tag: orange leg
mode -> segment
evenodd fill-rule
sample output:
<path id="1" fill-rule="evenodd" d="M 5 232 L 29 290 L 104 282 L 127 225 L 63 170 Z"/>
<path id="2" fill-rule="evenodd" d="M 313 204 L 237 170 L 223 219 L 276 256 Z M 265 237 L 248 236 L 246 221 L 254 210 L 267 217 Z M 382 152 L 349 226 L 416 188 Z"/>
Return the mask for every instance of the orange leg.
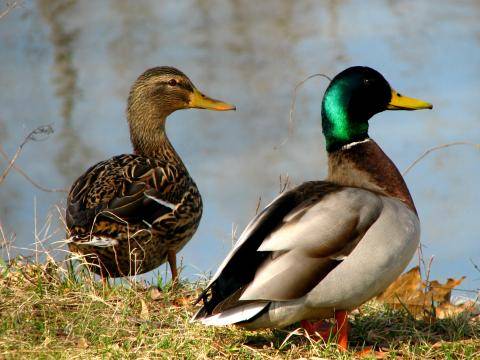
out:
<path id="1" fill-rule="evenodd" d="M 348 335 L 349 329 L 348 316 L 348 312 L 346 311 L 335 311 L 336 328 L 337 340 L 339 348 L 343 350 L 347 350 L 348 346 Z"/>
<path id="2" fill-rule="evenodd" d="M 180 288 L 178 272 L 176 262 L 176 255 L 175 251 L 168 251 L 168 253 L 167 258 L 171 269 L 172 277 L 172 285 L 175 290 L 179 290 Z M 173 298 L 173 304 L 176 306 L 185 306 L 187 305 L 192 301 L 182 296 L 178 297 Z M 178 295 L 181 295 L 181 291 L 180 294 Z"/>
<path id="3" fill-rule="evenodd" d="M 348 311 L 335 311 L 335 317 L 336 323 L 333 328 L 329 328 L 323 321 L 313 322 L 307 321 L 305 320 L 301 321 L 301 326 L 306 330 L 308 334 L 315 338 L 319 336 L 321 338 L 325 341 L 327 341 L 336 335 L 338 345 L 341 350 L 347 350 L 348 344 L 348 333 L 349 329 L 348 318 Z"/>
<path id="4" fill-rule="evenodd" d="M 322 339 L 326 342 L 331 338 L 333 328 L 332 330 L 324 321 L 311 322 L 307 320 L 302 320 L 301 325 L 312 338 L 315 339 L 321 338 Z"/>
<path id="5" fill-rule="evenodd" d="M 172 276 L 172 283 L 176 283 L 178 278 L 178 273 L 176 261 L 176 252 L 172 250 L 169 250 L 167 254 L 167 259 L 171 270 Z"/>

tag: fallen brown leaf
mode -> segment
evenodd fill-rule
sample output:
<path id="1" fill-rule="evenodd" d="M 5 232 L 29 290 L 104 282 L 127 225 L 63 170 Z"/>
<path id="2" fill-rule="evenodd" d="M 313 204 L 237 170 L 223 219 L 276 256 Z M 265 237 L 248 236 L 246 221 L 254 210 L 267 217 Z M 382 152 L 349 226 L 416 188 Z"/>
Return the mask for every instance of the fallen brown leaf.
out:
<path id="1" fill-rule="evenodd" d="M 85 349 L 89 347 L 89 345 L 86 339 L 82 337 L 80 337 L 77 341 L 77 347 L 83 349 Z"/>
<path id="2" fill-rule="evenodd" d="M 456 287 L 462 283 L 465 278 L 465 276 L 458 279 L 449 278 L 446 284 L 441 284 L 436 280 L 430 281 L 429 285 L 431 297 L 433 301 L 442 302 L 450 302 L 451 294 L 452 289 Z"/>
<path id="3" fill-rule="evenodd" d="M 141 300 L 141 309 L 140 318 L 143 320 L 149 320 L 150 316 L 149 314 L 149 310 L 146 303 L 142 298 Z"/>
<path id="4" fill-rule="evenodd" d="M 361 359 L 366 358 L 372 358 L 373 355 L 375 359 L 384 359 L 388 357 L 389 355 L 389 351 L 385 351 L 382 349 L 376 350 L 372 348 L 366 348 L 356 353 L 356 356 Z"/>
<path id="5" fill-rule="evenodd" d="M 157 300 L 162 298 L 163 296 L 162 292 L 156 287 L 152 287 L 150 290 L 150 298 L 153 300 Z"/>
<path id="6" fill-rule="evenodd" d="M 461 304 L 455 305 L 449 302 L 444 302 L 440 304 L 435 308 L 436 316 L 437 318 L 442 319 L 458 315 L 462 313 L 465 313 L 472 316 L 477 315 L 479 312 L 478 303 L 472 300 L 470 300 Z"/>
<path id="7" fill-rule="evenodd" d="M 397 309 L 401 308 L 405 308 L 416 318 L 443 318 L 449 316 L 457 315 L 468 310 L 469 305 L 455 305 L 450 302 L 452 289 L 461 284 L 465 277 L 457 279 L 449 278 L 445 284 L 443 284 L 435 280 L 429 282 L 423 281 L 421 277 L 420 268 L 416 266 L 400 276 L 381 294 L 377 298 L 378 301 L 385 303 Z"/>

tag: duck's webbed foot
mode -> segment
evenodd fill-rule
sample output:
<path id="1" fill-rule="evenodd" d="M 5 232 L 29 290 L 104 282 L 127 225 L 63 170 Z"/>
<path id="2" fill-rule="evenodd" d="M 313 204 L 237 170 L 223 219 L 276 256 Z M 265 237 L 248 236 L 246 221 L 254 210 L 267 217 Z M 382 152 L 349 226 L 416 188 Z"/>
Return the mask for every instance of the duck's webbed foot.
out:
<path id="1" fill-rule="evenodd" d="M 335 326 L 330 326 L 324 321 L 311 322 L 306 320 L 301 321 L 301 325 L 306 331 L 313 339 L 322 339 L 326 342 L 336 337 L 337 343 L 340 349 L 346 350 L 348 346 L 348 333 L 349 329 L 348 318 L 348 311 L 335 311 Z"/>

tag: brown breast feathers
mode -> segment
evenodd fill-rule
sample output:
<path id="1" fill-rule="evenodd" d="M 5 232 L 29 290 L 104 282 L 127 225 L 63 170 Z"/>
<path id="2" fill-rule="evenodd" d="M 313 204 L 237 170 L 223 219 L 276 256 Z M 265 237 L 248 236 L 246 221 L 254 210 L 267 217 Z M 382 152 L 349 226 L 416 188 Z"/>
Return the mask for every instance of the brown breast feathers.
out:
<path id="1" fill-rule="evenodd" d="M 416 209 L 408 189 L 402 176 L 395 165 L 375 142 L 371 138 L 354 144 L 347 145 L 336 151 L 329 153 L 329 172 L 327 180 L 341 185 L 365 188 L 366 189 L 386 195 L 397 198 L 403 202 L 408 206 L 416 213 Z"/>

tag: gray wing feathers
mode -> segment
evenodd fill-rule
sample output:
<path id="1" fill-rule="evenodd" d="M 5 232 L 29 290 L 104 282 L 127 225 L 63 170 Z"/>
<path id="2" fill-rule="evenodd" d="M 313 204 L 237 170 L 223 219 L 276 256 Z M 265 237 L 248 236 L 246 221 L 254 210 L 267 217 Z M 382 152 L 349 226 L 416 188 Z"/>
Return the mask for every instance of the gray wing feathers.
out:
<path id="1" fill-rule="evenodd" d="M 251 251 L 257 254 L 264 254 L 261 262 L 254 270 L 254 276 L 244 284 L 240 283 L 236 291 L 231 291 L 223 298 L 221 292 L 213 293 L 212 298 L 217 295 L 217 302 L 210 300 L 215 308 L 212 313 L 205 305 L 200 320 L 206 324 L 218 325 L 240 323 L 251 328 L 266 327 L 281 327 L 304 318 L 320 318 L 332 315 L 332 308 L 350 309 L 356 307 L 385 289 L 404 269 L 418 245 L 420 229 L 417 214 L 398 199 L 391 199 L 363 189 L 340 187 L 333 191 L 326 190 L 321 197 L 311 193 L 305 193 L 302 201 L 289 201 L 287 193 L 280 196 L 251 222 L 211 282 L 219 279 L 228 284 L 222 277 L 224 269 L 229 270 L 228 276 L 232 276 L 227 264 L 236 254 L 252 257 L 254 253 L 238 251 L 248 244 L 249 236 L 260 242 Z M 268 230 L 262 240 L 258 239 L 258 231 L 273 221 L 275 225 Z M 242 272 L 241 263 L 237 258 L 235 271 Z M 286 211 L 282 212 L 276 211 L 280 207 Z"/>
<path id="2" fill-rule="evenodd" d="M 380 214 L 382 207 L 382 203 L 379 197 L 370 192 L 358 189 L 349 188 L 326 196 L 318 202 L 306 206 L 302 204 L 284 218 L 284 224 L 266 238 L 258 250 L 263 251 L 275 251 L 297 249 L 301 248 L 313 255 L 321 256 L 328 255 L 341 250 L 352 240 L 352 235 L 356 237 L 364 232 Z"/>
<path id="3" fill-rule="evenodd" d="M 348 188 L 334 194 L 334 196 L 328 195 L 316 203 L 311 203 L 306 206 L 300 205 L 286 216 L 282 225 L 265 239 L 258 251 L 272 251 L 271 258 L 264 262 L 257 271 L 254 279 L 247 287 L 240 300 L 289 300 L 301 297 L 312 288 L 338 264 L 338 260 L 348 256 L 363 235 L 378 217 L 382 209 L 382 201 L 377 195 L 364 190 Z"/>
<path id="4" fill-rule="evenodd" d="M 336 261 L 326 258 L 318 258 L 312 257 L 300 250 L 293 250 L 284 253 L 264 263 L 260 269 L 256 273 L 254 281 L 250 283 L 242 295 L 239 300 L 273 300 L 282 301 L 295 299 L 304 295 L 306 289 L 311 289 L 323 278 L 324 274 L 329 272 L 336 264 Z"/>

